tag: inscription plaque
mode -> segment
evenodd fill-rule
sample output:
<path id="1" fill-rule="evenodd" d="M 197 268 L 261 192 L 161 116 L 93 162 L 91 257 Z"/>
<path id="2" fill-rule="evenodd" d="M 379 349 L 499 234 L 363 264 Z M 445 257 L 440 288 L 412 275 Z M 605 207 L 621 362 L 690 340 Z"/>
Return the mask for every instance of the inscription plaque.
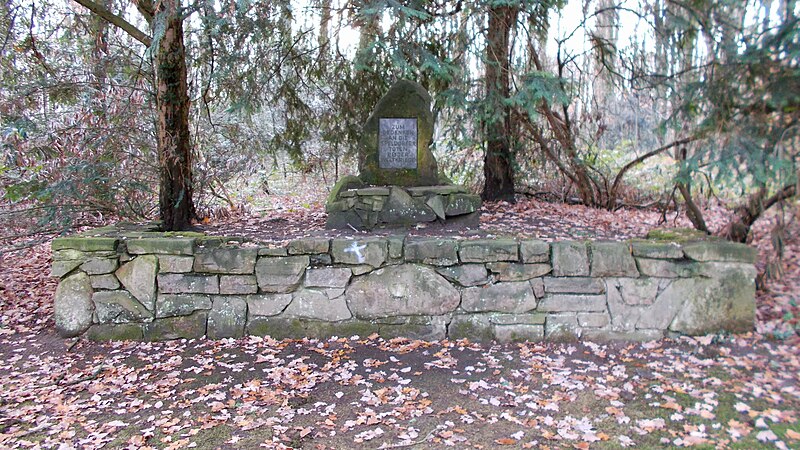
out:
<path id="1" fill-rule="evenodd" d="M 417 169 L 417 118 L 379 118 L 379 167 L 382 169 Z"/>

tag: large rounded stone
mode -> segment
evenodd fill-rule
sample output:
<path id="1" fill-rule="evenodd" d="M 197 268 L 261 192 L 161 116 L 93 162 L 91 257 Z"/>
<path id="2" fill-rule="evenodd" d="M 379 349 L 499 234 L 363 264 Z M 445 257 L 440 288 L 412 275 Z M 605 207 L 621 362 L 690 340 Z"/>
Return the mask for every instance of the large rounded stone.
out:
<path id="1" fill-rule="evenodd" d="M 356 318 L 367 319 L 396 316 L 428 315 L 433 316 L 445 314 L 454 311 L 460 301 L 460 294 L 452 285 L 432 269 L 419 265 L 406 264 L 380 269 L 354 281 L 347 290 L 347 304 Z"/>
<path id="2" fill-rule="evenodd" d="M 92 323 L 94 308 L 92 297 L 93 292 L 90 279 L 86 273 L 80 272 L 62 279 L 56 290 L 54 302 L 54 308 L 56 328 L 61 337 L 72 337 L 80 335 L 87 330 Z"/>

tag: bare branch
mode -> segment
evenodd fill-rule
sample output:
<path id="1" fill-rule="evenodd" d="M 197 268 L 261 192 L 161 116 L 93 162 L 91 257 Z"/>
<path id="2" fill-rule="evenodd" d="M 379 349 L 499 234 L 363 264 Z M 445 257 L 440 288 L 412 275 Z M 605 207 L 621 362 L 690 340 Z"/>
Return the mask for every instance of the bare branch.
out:
<path id="1" fill-rule="evenodd" d="M 121 29 L 127 33 L 136 40 L 149 47 L 152 43 L 151 37 L 137 28 L 120 16 L 115 14 L 102 5 L 89 0 L 75 0 L 75 1 L 103 19 Z"/>

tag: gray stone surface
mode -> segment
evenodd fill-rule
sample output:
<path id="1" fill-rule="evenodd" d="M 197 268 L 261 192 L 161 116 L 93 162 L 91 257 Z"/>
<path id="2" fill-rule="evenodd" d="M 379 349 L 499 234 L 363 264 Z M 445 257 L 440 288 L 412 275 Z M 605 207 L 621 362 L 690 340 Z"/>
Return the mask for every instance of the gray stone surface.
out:
<path id="1" fill-rule="evenodd" d="M 482 239 L 478 240 L 469 240 L 460 242 L 459 257 L 462 262 L 485 262 L 508 261 L 515 262 L 519 260 L 518 244 L 516 240 L 510 239 Z"/>
<path id="2" fill-rule="evenodd" d="M 506 282 L 482 287 L 471 287 L 463 290 L 461 308 L 469 312 L 492 312 L 523 313 L 536 309 L 537 301 L 529 282 Z"/>
<path id="3" fill-rule="evenodd" d="M 591 276 L 596 277 L 638 277 L 639 275 L 636 264 L 631 252 L 630 244 L 625 242 L 592 242 L 590 247 L 591 249 Z"/>
<path id="4" fill-rule="evenodd" d="M 584 294 L 600 294 L 605 292 L 605 285 L 602 279 L 577 277 L 560 278 L 544 277 L 544 291 L 547 293 L 561 293 Z"/>
<path id="5" fill-rule="evenodd" d="M 102 275 L 94 275 L 90 276 L 91 284 L 93 289 L 97 289 L 112 290 L 118 289 L 121 285 L 114 274 L 104 274 Z"/>
<path id="6" fill-rule="evenodd" d="M 59 278 L 63 277 L 77 268 L 85 261 L 82 259 L 80 260 L 56 260 L 52 263 L 50 276 Z"/>
<path id="7" fill-rule="evenodd" d="M 496 281 L 527 281 L 534 278 L 541 277 L 551 272 L 552 268 L 549 264 L 525 264 L 505 262 L 495 262 L 493 263 L 487 263 L 486 266 L 490 271 L 494 273 L 494 277 Z"/>
<path id="8" fill-rule="evenodd" d="M 386 259 L 387 253 L 387 244 L 386 240 L 378 238 L 353 240 L 349 239 L 333 239 L 331 246 L 331 253 L 335 263 L 344 264 L 351 264 L 355 265 L 366 264 L 376 268 L 381 266 Z"/>
<path id="9" fill-rule="evenodd" d="M 696 276 L 700 268 L 700 264 L 696 262 L 684 260 L 668 260 L 658 259 L 636 258 L 637 265 L 640 273 L 643 276 L 666 278 L 686 278 Z"/>
<path id="10" fill-rule="evenodd" d="M 438 219 L 442 220 L 446 220 L 445 207 L 443 196 L 435 195 L 428 198 L 425 203 L 435 214 Z"/>
<path id="11" fill-rule="evenodd" d="M 339 288 L 345 288 L 352 277 L 352 270 L 349 268 L 338 268 L 326 267 L 324 268 L 310 268 L 306 270 L 304 285 L 308 287 Z"/>
<path id="12" fill-rule="evenodd" d="M 310 262 L 309 256 L 305 255 L 300 256 L 276 257 L 265 257 L 259 258 L 256 264 L 255 271 L 259 288 L 262 292 L 281 293 L 285 293 L 295 290 L 299 285 L 304 273 Z"/>
<path id="13" fill-rule="evenodd" d="M 684 252 L 679 244 L 672 242 L 649 241 L 635 240 L 631 242 L 633 256 L 638 257 L 657 259 L 682 259 L 684 256 Z"/>
<path id="14" fill-rule="evenodd" d="M 251 316 L 274 316 L 283 312 L 292 301 L 293 294 L 267 294 L 251 295 L 244 297 L 248 305 L 248 314 Z"/>
<path id="15" fill-rule="evenodd" d="M 483 264 L 462 264 L 456 266 L 437 268 L 437 272 L 448 280 L 464 287 L 483 285 L 489 283 L 488 272 Z"/>
<path id="16" fill-rule="evenodd" d="M 250 294 L 254 294 L 258 292 L 258 286 L 256 276 L 252 275 L 220 275 L 219 282 L 219 294 L 230 294 L 235 295 Z"/>
<path id="17" fill-rule="evenodd" d="M 550 263 L 550 245 L 546 242 L 539 240 L 528 239 L 520 241 L 520 255 L 523 263 Z"/>
<path id="18" fill-rule="evenodd" d="M 194 256 L 164 255 L 158 255 L 159 265 L 159 273 L 188 273 L 192 271 L 194 260 Z"/>
<path id="19" fill-rule="evenodd" d="M 571 313 L 561 314 L 552 314 L 547 316 L 545 327 L 545 336 L 547 340 L 556 341 L 573 341 L 579 339 L 583 331 L 578 324 L 577 319 L 577 314 Z"/>
<path id="20" fill-rule="evenodd" d="M 590 271 L 586 243 L 574 241 L 567 241 L 565 242 L 556 242 L 551 244 L 553 272 L 553 275 L 557 277 L 565 277 L 590 276 Z"/>
<path id="21" fill-rule="evenodd" d="M 529 282 L 535 295 L 537 299 L 543 298 L 545 294 L 545 287 L 544 283 L 543 278 L 535 278 L 529 281 Z"/>
<path id="22" fill-rule="evenodd" d="M 707 241 L 693 242 L 683 245 L 683 250 L 687 258 L 698 261 L 743 262 L 754 264 L 757 258 L 757 252 L 755 248 L 746 245 L 728 241 L 716 240 L 711 240 Z"/>
<path id="23" fill-rule="evenodd" d="M 80 266 L 81 270 L 85 272 L 89 275 L 100 275 L 112 273 L 118 268 L 118 260 L 116 257 L 110 258 L 103 258 L 93 257 L 88 259 Z"/>
<path id="24" fill-rule="evenodd" d="M 408 238 L 405 242 L 405 260 L 412 262 L 420 262 L 427 264 L 442 266 L 450 266 L 458 263 L 458 243 L 454 239 L 442 238 Z"/>
<path id="25" fill-rule="evenodd" d="M 133 255 L 146 254 L 157 254 L 190 255 L 194 253 L 195 238 L 163 237 L 154 237 L 152 238 L 137 238 L 126 240 L 127 252 Z"/>
<path id="26" fill-rule="evenodd" d="M 95 316 L 97 323 L 117 323 L 140 322 L 151 320 L 154 314 L 146 308 L 126 291 L 102 291 L 93 293 L 92 300 L 95 305 Z"/>
<path id="27" fill-rule="evenodd" d="M 247 304 L 245 300 L 239 297 L 226 297 L 221 296 L 214 297 L 211 311 L 208 316 L 207 330 L 206 333 L 209 339 L 230 338 L 237 338 L 243 336 L 247 315 Z"/>
<path id="28" fill-rule="evenodd" d="M 135 323 L 129 323 L 125 324 L 94 324 L 87 330 L 86 335 L 89 340 L 94 341 L 120 341 L 131 340 L 138 341 L 143 339 L 143 325 Z"/>
<path id="29" fill-rule="evenodd" d="M 481 207 L 481 201 L 480 197 L 474 194 L 466 193 L 455 193 L 449 195 L 447 203 L 445 207 L 445 215 L 448 217 L 465 215 L 479 211 Z"/>
<path id="30" fill-rule="evenodd" d="M 163 294 L 178 294 L 187 293 L 210 294 L 219 294 L 219 282 L 218 275 L 171 274 L 160 274 L 157 276 L 159 292 Z"/>
<path id="31" fill-rule="evenodd" d="M 755 324 L 755 281 L 756 271 L 755 267 L 735 264 L 718 263 L 717 278 L 711 279 L 693 279 L 695 285 L 679 310 L 675 318 L 668 328 L 672 331 L 692 335 L 704 334 L 709 332 L 722 330 L 736 333 L 751 331 Z"/>
<path id="32" fill-rule="evenodd" d="M 81 271 L 61 280 L 56 290 L 54 301 L 54 312 L 56 329 L 61 337 L 72 337 L 80 335 L 87 330 L 92 323 L 94 309 L 94 305 L 91 299 L 93 292 L 89 276 Z"/>
<path id="33" fill-rule="evenodd" d="M 399 187 L 392 187 L 388 198 L 380 213 L 380 220 L 385 223 L 409 225 L 420 222 L 429 222 L 436 219 L 436 214 L 432 208 L 421 201 L 412 197 L 403 189 Z"/>
<path id="34" fill-rule="evenodd" d="M 292 317 L 321 320 L 335 322 L 349 319 L 353 316 L 347 306 L 346 300 L 344 296 L 340 296 L 336 298 L 330 299 L 326 293 L 321 291 L 310 289 L 301 289 L 293 294 L 293 299 L 286 309 L 283 314 L 287 317 Z"/>
<path id="35" fill-rule="evenodd" d="M 202 337 L 206 332 L 206 328 L 209 311 L 197 311 L 190 315 L 158 319 L 144 325 L 144 339 L 153 341 L 157 341 L 177 339 L 193 339 Z"/>
<path id="36" fill-rule="evenodd" d="M 211 309 L 212 301 L 210 295 L 192 294 L 160 294 L 156 302 L 156 318 L 162 318 L 174 316 L 182 316 L 189 315 L 198 310 L 206 310 Z"/>
<path id="37" fill-rule="evenodd" d="M 287 250 L 289 255 L 315 254 L 328 253 L 330 248 L 330 239 L 324 238 L 309 237 L 296 240 L 289 243 Z"/>
<path id="38" fill-rule="evenodd" d="M 597 342 L 620 341 L 618 340 L 631 341 L 640 341 L 644 342 L 649 341 L 658 340 L 664 337 L 664 330 L 639 330 L 623 331 L 600 329 L 586 329 L 582 331 L 582 338 L 586 340 Z"/>
<path id="39" fill-rule="evenodd" d="M 156 289 L 156 276 L 158 272 L 158 260 L 156 256 L 152 255 L 141 255 L 122 265 L 115 273 L 117 278 L 125 288 L 129 292 L 143 305 L 150 311 L 155 311 Z"/>
<path id="40" fill-rule="evenodd" d="M 55 251 L 71 249 L 85 252 L 106 251 L 116 251 L 119 240 L 113 237 L 97 237 L 75 236 L 69 236 L 54 239 L 51 245 L 51 249 Z"/>
<path id="41" fill-rule="evenodd" d="M 346 295 L 349 308 L 355 316 L 361 319 L 369 319 L 394 316 L 423 315 L 441 315 L 453 311 L 458 306 L 460 298 L 459 292 L 448 282 L 431 268 L 413 264 L 382 268 L 353 281 L 347 291 Z"/>
<path id="42" fill-rule="evenodd" d="M 605 327 L 610 324 L 610 318 L 608 313 L 577 313 L 578 324 L 582 327 L 595 328 Z"/>
<path id="43" fill-rule="evenodd" d="M 258 250 L 254 248 L 231 248 L 222 247 L 218 248 L 198 250 L 195 255 L 193 270 L 194 272 L 203 273 L 248 274 L 252 274 L 254 270 Z"/>
<path id="44" fill-rule="evenodd" d="M 269 247 L 262 247 L 258 249 L 258 256 L 288 256 L 288 251 L 286 247 L 277 247 L 273 248 Z"/>
<path id="45" fill-rule="evenodd" d="M 494 325 L 494 331 L 495 339 L 499 342 L 503 343 L 524 342 L 531 342 L 542 341 L 544 338 L 544 325 L 508 324 L 510 325 Z"/>
<path id="46" fill-rule="evenodd" d="M 618 289 L 622 301 L 625 305 L 634 306 L 645 306 L 653 304 L 658 293 L 666 288 L 671 282 L 670 280 L 655 278 L 641 278 L 637 279 L 623 278 L 616 279 L 611 278 L 606 281 L 609 290 L 614 289 Z"/>
<path id="47" fill-rule="evenodd" d="M 563 312 L 567 311 L 584 312 L 601 312 L 606 310 L 606 299 L 605 295 L 576 294 L 554 294 L 546 295 L 540 302 L 537 311 L 544 312 Z"/>
<path id="48" fill-rule="evenodd" d="M 388 237 L 388 254 L 390 259 L 399 259 L 403 257 L 403 249 L 404 245 L 405 237 L 401 235 L 393 235 Z"/>

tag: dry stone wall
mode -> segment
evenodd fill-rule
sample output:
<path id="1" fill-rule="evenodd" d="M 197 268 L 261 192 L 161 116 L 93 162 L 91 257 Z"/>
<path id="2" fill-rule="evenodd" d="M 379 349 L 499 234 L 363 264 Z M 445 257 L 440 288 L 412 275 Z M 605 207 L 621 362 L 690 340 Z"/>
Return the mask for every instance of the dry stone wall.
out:
<path id="1" fill-rule="evenodd" d="M 469 339 L 475 341 L 654 339 L 670 334 L 695 334 L 750 331 L 755 321 L 754 250 L 743 245 L 711 240 L 684 242 L 641 240 L 622 242 L 547 242 L 525 239 L 477 239 L 392 237 L 300 239 L 278 248 L 259 247 L 234 239 L 121 230 L 113 227 L 85 235 L 54 240 L 52 275 L 61 279 L 55 296 L 55 319 L 58 332 L 65 337 L 84 335 L 96 340 L 127 339 L 225 338 L 247 335 L 270 335 L 276 338 L 369 335 L 376 332 L 385 337 Z"/>

